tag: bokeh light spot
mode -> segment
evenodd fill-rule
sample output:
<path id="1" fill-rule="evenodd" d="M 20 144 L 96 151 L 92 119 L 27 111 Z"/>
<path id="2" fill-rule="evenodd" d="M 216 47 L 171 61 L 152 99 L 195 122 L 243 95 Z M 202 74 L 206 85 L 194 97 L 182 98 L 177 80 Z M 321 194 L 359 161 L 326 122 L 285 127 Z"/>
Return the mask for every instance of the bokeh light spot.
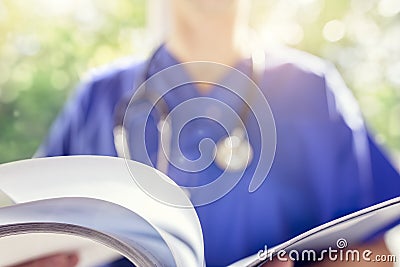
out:
<path id="1" fill-rule="evenodd" d="M 379 2 L 378 9 L 379 14 L 385 17 L 391 17 L 397 15 L 400 11 L 400 1 L 398 0 L 382 0 Z"/>
<path id="2" fill-rule="evenodd" d="M 340 40 L 345 36 L 346 30 L 345 24 L 339 20 L 332 20 L 328 22 L 327 22 L 324 27 L 323 30 L 323 35 L 326 40 L 332 42 L 336 42 Z"/>

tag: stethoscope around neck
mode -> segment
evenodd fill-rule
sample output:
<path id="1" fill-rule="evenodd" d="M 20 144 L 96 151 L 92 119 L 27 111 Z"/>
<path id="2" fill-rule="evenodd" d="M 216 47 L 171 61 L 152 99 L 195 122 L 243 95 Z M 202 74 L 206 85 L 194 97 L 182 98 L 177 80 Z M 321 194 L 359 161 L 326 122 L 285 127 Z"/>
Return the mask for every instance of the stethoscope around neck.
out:
<path id="1" fill-rule="evenodd" d="M 141 91 L 141 95 L 132 102 L 131 96 L 123 98 L 117 106 L 115 114 L 114 128 L 113 131 L 115 148 L 119 157 L 132 159 L 132 155 L 129 144 L 128 132 L 124 124 L 124 120 L 127 113 L 128 108 L 143 104 L 144 102 L 155 103 L 154 109 L 158 115 L 156 124 L 158 140 L 158 144 L 156 162 L 156 168 L 167 175 L 170 163 L 172 135 L 173 131 L 171 117 L 168 115 L 170 111 L 167 103 L 163 96 L 159 95 L 153 90 L 148 90 L 148 87 Z M 247 120 L 250 114 L 250 103 L 244 103 L 238 115 L 242 123 L 236 123 L 228 133 L 228 134 L 217 141 L 213 153 L 214 163 L 222 170 L 228 172 L 237 172 L 244 171 L 252 162 L 254 155 L 254 150 L 248 139 L 243 122 Z M 259 84 L 265 67 L 265 53 L 261 50 L 254 50 L 251 57 L 251 78 L 255 84 Z M 160 46 L 151 56 L 142 74 L 143 78 L 143 85 L 150 77 L 150 71 L 162 46 Z M 254 101 L 254 95 L 253 88 L 249 88 L 248 92 L 250 102 Z"/>

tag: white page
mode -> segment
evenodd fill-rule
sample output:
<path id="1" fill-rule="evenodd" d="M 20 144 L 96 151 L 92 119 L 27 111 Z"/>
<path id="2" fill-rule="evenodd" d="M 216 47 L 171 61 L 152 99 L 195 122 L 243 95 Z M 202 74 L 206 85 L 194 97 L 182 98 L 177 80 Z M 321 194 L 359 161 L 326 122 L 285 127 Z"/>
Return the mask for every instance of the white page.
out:
<path id="1" fill-rule="evenodd" d="M 69 157 L 62 157 L 34 159 L 0 165 L 0 189 L 18 203 L 50 198 L 69 197 L 84 197 L 101 199 L 112 202 L 127 208 L 139 214 L 157 229 L 172 251 L 179 266 L 190 266 L 194 261 L 196 266 L 204 265 L 203 252 L 203 243 L 201 227 L 194 208 L 178 208 L 163 204 L 145 193 L 133 180 L 131 174 L 154 179 L 159 179 L 159 174 L 154 169 L 139 163 L 118 158 L 95 156 L 71 156 Z M 172 197 L 178 198 L 190 205 L 190 201 L 181 189 L 177 188 Z M 184 243 L 176 241 L 184 239 Z M 163 179 L 169 179 L 165 175 Z M 129 170 L 126 165 L 129 164 Z"/>
<path id="2" fill-rule="evenodd" d="M 347 243 L 346 247 L 354 246 L 376 232 L 395 222 L 400 220 L 400 197 L 392 199 L 342 217 L 312 229 L 281 244 L 269 249 L 268 259 L 271 252 L 273 254 L 281 250 L 289 251 L 293 250 L 300 251 L 312 249 L 317 251 L 331 247 L 337 249 L 336 242 L 340 239 L 345 239 Z M 230 265 L 231 267 L 238 266 L 257 266 L 263 262 L 259 260 L 257 253 L 256 254 Z M 260 248 L 262 251 L 264 248 Z"/>
<path id="3" fill-rule="evenodd" d="M 0 209 L 0 237 L 11 234 L 20 234 L 40 232 L 49 233 L 67 233 L 87 237 L 109 246 L 119 251 L 138 266 L 175 266 L 175 260 L 169 248 L 156 229 L 138 215 L 127 209 L 115 204 L 101 200 L 85 198 L 56 198 L 14 205 Z M 0 266 L 5 266 L 17 263 L 16 258 L 21 262 L 27 261 L 26 252 L 14 254 L 9 253 L 8 244 L 0 238 L 0 245 L 5 253 L 0 258 Z M 53 246 L 54 252 L 59 252 L 61 248 Z M 77 248 L 78 252 L 85 248 Z"/>

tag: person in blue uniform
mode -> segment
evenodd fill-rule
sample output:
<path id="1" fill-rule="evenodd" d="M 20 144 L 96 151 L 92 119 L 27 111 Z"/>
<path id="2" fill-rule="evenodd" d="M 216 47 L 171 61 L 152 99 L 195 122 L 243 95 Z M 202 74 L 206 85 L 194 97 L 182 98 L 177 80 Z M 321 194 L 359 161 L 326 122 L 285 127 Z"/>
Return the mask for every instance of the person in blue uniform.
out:
<path id="1" fill-rule="evenodd" d="M 254 157 L 236 186 L 223 197 L 209 204 L 196 207 L 203 231 L 207 266 L 225 266 L 240 259 L 256 253 L 266 245 L 271 247 L 314 227 L 363 208 L 400 195 L 400 176 L 383 152 L 377 145 L 363 122 L 359 109 L 350 92 L 333 66 L 323 60 L 302 52 L 288 49 L 278 51 L 265 51 L 266 67 L 258 84 L 270 107 L 275 121 L 277 140 L 275 157 L 267 178 L 256 191 L 250 193 L 248 189 L 259 156 L 261 139 L 257 133 L 258 128 L 252 115 L 245 122 L 250 142 L 254 148 Z M 82 84 L 68 103 L 53 125 L 47 138 L 37 152 L 37 156 L 86 155 L 100 155 L 117 156 L 114 139 L 115 117 L 121 102 L 127 95 L 131 95 L 144 79 L 180 62 L 200 61 L 210 61 L 232 66 L 251 77 L 251 59 L 242 44 L 242 34 L 247 31 L 248 3 L 238 0 L 214 1 L 196 1 L 174 0 L 170 2 L 172 12 L 170 30 L 164 42 L 153 56 L 150 63 L 137 62 L 101 72 Z M 169 92 L 164 98 L 170 111 L 188 99 L 206 96 L 225 103 L 235 110 L 241 110 L 244 104 L 237 96 L 216 86 L 201 86 L 190 84 Z M 199 156 L 198 145 L 202 139 L 209 138 L 217 142 L 223 134 L 219 126 L 210 120 L 198 119 L 191 122 L 180 132 L 181 151 L 186 157 L 194 159 Z M 211 182 L 221 174 L 221 168 L 213 163 L 202 171 L 191 173 L 172 166 L 167 174 L 180 185 L 193 186 Z M 156 163 L 157 145 L 157 127 L 149 127 L 146 134 L 150 141 L 146 146 L 152 162 Z M 382 238 L 383 229 L 362 246 L 372 250 L 389 253 Z M 353 262 L 325 263 L 344 266 L 361 263 Z M 141 161 L 141 154 L 133 149 L 132 158 Z M 119 261 L 111 266 L 124 266 L 127 262 Z M 251 105 L 262 105 L 257 98 Z M 212 104 L 200 108 L 213 110 Z"/>

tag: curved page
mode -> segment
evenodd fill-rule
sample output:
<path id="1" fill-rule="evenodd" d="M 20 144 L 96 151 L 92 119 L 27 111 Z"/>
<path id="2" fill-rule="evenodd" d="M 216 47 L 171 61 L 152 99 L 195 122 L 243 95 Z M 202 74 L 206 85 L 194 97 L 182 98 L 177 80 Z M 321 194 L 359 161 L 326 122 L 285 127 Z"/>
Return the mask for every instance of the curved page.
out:
<path id="1" fill-rule="evenodd" d="M 261 266 L 264 262 L 270 260 L 279 250 L 290 251 L 294 250 L 299 251 L 308 250 L 312 249 L 318 251 L 331 247 L 336 250 L 338 240 L 345 240 L 347 247 L 356 245 L 378 231 L 399 221 L 400 219 L 400 196 L 353 213 L 329 222 L 312 229 L 289 240 L 266 251 L 265 260 L 260 260 L 257 254 L 244 259 L 231 265 L 232 266 Z"/>
<path id="2" fill-rule="evenodd" d="M 37 233 L 52 233 L 75 235 L 96 241 L 119 252 L 130 260 L 137 266 L 175 266 L 176 264 L 169 248 L 155 228 L 137 214 L 118 205 L 96 199 L 82 198 L 60 198 L 32 202 L 3 208 L 0 209 L 0 237 L 22 234 Z M 36 253 L 32 253 L 32 244 L 27 236 L 17 244 L 15 253 L 10 253 L 10 248 L 9 240 L 0 238 L 0 252 L 9 251 L 0 257 L 0 266 L 15 264 L 40 256 Z M 47 255 L 63 251 L 51 243 L 39 242 L 34 249 L 39 252 L 41 246 Z M 68 250 L 74 250 L 71 246 Z"/>
<path id="3" fill-rule="evenodd" d="M 144 192 L 135 181 L 134 176 L 156 180 L 161 178 L 175 184 L 170 179 L 153 168 L 140 163 L 119 158 L 96 156 L 71 156 L 67 157 L 44 158 L 27 160 L 0 165 L 0 189 L 17 203 L 21 203 L 53 198 L 70 197 L 83 197 L 99 199 L 120 205 L 138 214 L 157 230 L 172 252 L 177 266 L 204 266 L 203 249 L 203 242 L 201 228 L 197 215 L 194 208 L 184 208 L 176 207 L 160 202 L 155 196 L 151 196 Z M 171 197 L 185 203 L 189 207 L 190 201 L 182 190 L 177 185 L 175 191 L 171 193 Z"/>

